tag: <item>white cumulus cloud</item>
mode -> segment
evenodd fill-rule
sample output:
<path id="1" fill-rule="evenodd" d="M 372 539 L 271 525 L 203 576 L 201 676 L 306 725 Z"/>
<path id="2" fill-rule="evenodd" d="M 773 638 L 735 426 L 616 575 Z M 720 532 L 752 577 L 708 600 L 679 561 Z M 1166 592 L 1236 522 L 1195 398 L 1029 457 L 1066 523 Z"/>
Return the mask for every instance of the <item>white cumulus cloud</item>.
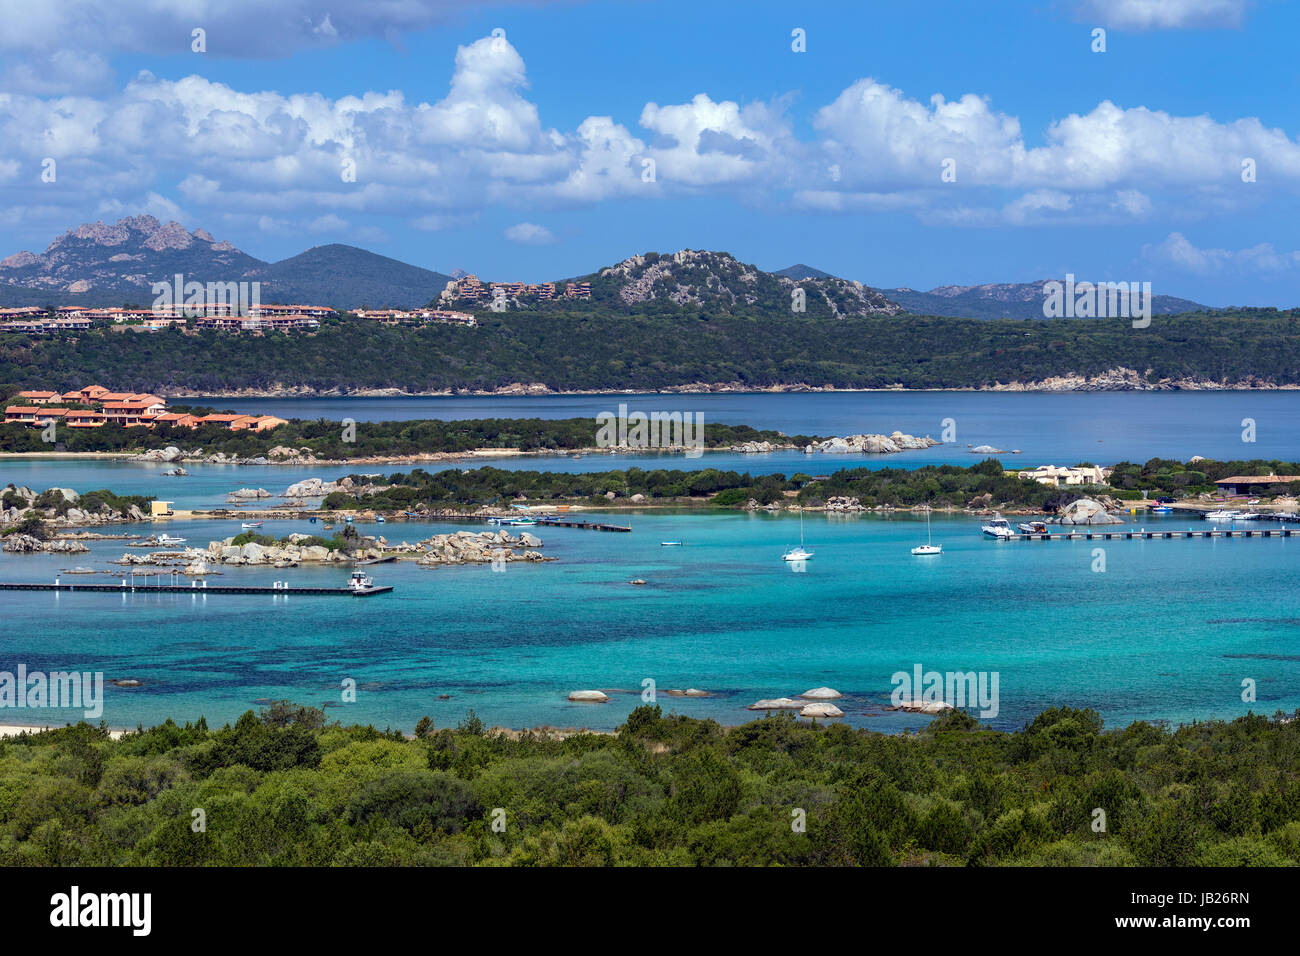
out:
<path id="1" fill-rule="evenodd" d="M 550 230 L 543 226 L 526 222 L 522 222 L 511 226 L 504 230 L 504 237 L 511 241 L 524 244 L 539 245 L 551 244 L 556 240 Z"/>
<path id="2" fill-rule="evenodd" d="M 1101 25 L 1123 29 L 1142 30 L 1220 27 L 1237 27 L 1243 23 L 1250 0 L 1082 0 L 1077 4 L 1079 15 L 1097 18 Z"/>

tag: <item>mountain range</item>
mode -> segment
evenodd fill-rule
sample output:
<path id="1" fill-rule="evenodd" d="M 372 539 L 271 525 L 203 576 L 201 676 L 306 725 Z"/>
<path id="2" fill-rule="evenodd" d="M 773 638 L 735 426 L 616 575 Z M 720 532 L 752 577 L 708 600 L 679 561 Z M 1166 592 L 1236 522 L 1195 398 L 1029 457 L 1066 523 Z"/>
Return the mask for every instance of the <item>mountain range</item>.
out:
<path id="1" fill-rule="evenodd" d="M 948 317 L 988 319 L 1011 318 L 1020 319 L 1043 318 L 1043 285 L 1053 279 L 1045 279 L 1034 282 L 989 284 L 969 286 L 942 286 L 923 292 L 907 288 L 884 289 L 882 293 L 910 313 Z M 1208 307 L 1190 300 L 1168 295 L 1153 295 L 1152 300 L 1152 313 L 1158 315 L 1177 314 L 1204 310 Z M 1061 282 L 1065 277 L 1057 277 L 1054 281 Z"/>
<path id="2" fill-rule="evenodd" d="M 22 251 L 0 260 L 0 306 L 82 305 L 87 306 L 146 305 L 153 300 L 151 283 L 170 280 L 177 273 L 201 282 L 259 281 L 261 302 L 303 303 L 344 309 L 423 306 L 439 298 L 452 277 L 345 244 L 323 245 L 274 263 L 262 261 L 201 229 L 190 231 L 176 221 L 161 223 L 151 215 L 126 217 L 113 224 L 83 224 L 55 239 L 42 254 Z M 908 288 L 878 289 L 800 263 L 771 273 L 745 263 L 724 252 L 681 250 L 672 254 L 644 253 L 576 279 L 592 283 L 592 306 L 630 312 L 693 311 L 703 316 L 725 314 L 758 316 L 799 313 L 836 318 L 904 313 L 966 318 L 1042 318 L 1043 282 L 936 287 L 926 293 Z M 1174 296 L 1155 295 L 1152 312 L 1162 315 L 1204 310 L 1206 306 Z M 520 301 L 513 308 L 538 307 L 538 303 Z M 549 307 L 575 307 L 567 301 Z"/>
<path id="3" fill-rule="evenodd" d="M 178 272 L 190 280 L 205 282 L 259 281 L 261 301 L 325 305 L 337 308 L 382 307 L 410 308 L 424 305 L 439 295 L 451 277 L 341 243 L 316 247 L 274 264 L 262 261 L 201 229 L 190 232 L 177 222 L 160 223 L 153 215 L 126 217 L 111 225 L 100 222 L 82 225 L 58 237 L 40 254 L 23 251 L 0 260 L 0 305 L 82 305 L 86 306 L 147 305 L 153 301 L 152 282 L 169 281 Z"/>

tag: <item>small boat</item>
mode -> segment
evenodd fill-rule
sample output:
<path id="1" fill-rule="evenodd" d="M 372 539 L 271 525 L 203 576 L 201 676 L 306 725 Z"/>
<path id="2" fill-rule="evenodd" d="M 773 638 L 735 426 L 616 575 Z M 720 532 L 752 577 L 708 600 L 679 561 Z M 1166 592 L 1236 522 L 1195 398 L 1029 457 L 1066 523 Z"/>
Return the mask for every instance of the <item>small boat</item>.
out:
<path id="1" fill-rule="evenodd" d="M 345 523 L 350 523 L 348 524 L 354 523 L 354 516 L 349 515 L 344 517 Z"/>
<path id="2" fill-rule="evenodd" d="M 309 519 L 308 519 L 310 523 L 317 523 L 317 517 L 315 516 L 309 516 Z"/>
<path id="3" fill-rule="evenodd" d="M 162 534 L 157 536 L 156 540 L 158 545 L 166 547 L 180 545 L 186 543 L 186 539 L 181 537 L 174 537 L 166 534 Z"/>
<path id="4" fill-rule="evenodd" d="M 1173 508 L 1167 505 L 1158 505 L 1151 509 L 1154 514 L 1169 514 L 1173 513 Z"/>
<path id="5" fill-rule="evenodd" d="M 377 523 L 386 523 L 386 519 L 383 515 L 378 515 L 375 519 Z"/>
<path id="6" fill-rule="evenodd" d="M 261 528 L 264 522 L 258 521 L 256 522 L 245 522 L 240 525 L 245 530 Z"/>
<path id="7" fill-rule="evenodd" d="M 335 526 L 331 523 L 327 523 L 323 525 L 323 530 L 333 530 Z"/>
<path id="8" fill-rule="evenodd" d="M 404 511 L 403 514 L 407 517 L 417 517 L 419 516 L 417 512 L 409 511 Z"/>
<path id="9" fill-rule="evenodd" d="M 1204 517 L 1207 520 L 1224 521 L 1236 520 L 1239 516 L 1240 512 L 1233 510 L 1217 510 L 1205 513 Z"/>
<path id="10" fill-rule="evenodd" d="M 781 556 L 783 560 L 789 562 L 796 562 L 805 561 L 813 557 L 815 553 L 805 550 L 804 545 L 804 539 L 802 509 L 800 509 L 800 545 L 791 549 Z"/>
<path id="11" fill-rule="evenodd" d="M 661 547 L 676 547 L 683 546 L 683 542 L 679 541 L 661 541 Z"/>
<path id="12" fill-rule="evenodd" d="M 1022 532 L 1028 534 L 1038 534 L 1047 533 L 1048 529 L 1046 523 L 1041 521 L 1032 521 L 1034 522 L 1020 523 L 1016 527 Z"/>
<path id="13" fill-rule="evenodd" d="M 996 539 L 1010 539 L 1015 537 L 1015 533 L 1010 526 L 1007 520 L 1000 516 L 995 516 L 981 526 L 982 533 Z"/>
<path id="14" fill-rule="evenodd" d="M 363 592 L 374 588 L 373 578 L 361 571 L 353 571 L 349 580 L 348 587 L 355 592 Z"/>
<path id="15" fill-rule="evenodd" d="M 1248 521 L 1261 520 L 1262 516 L 1260 513 L 1246 512 L 1237 515 L 1235 520 Z"/>
<path id="16" fill-rule="evenodd" d="M 911 549 L 911 553 L 915 556 L 942 554 L 942 547 L 933 543 L 931 535 L 930 518 L 930 510 L 927 506 L 926 512 L 927 520 L 927 543 L 924 545 L 919 545 Z"/>

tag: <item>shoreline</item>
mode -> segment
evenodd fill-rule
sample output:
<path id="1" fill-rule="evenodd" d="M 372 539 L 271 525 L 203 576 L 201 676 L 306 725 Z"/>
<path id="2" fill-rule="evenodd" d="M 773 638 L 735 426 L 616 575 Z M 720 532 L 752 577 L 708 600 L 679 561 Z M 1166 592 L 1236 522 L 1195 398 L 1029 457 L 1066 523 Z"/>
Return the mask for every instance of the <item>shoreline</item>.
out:
<path id="1" fill-rule="evenodd" d="M 1073 394 L 1135 392 L 1149 393 L 1190 392 L 1251 392 L 1300 390 L 1300 384 L 1218 383 L 1177 382 L 1152 385 L 1126 382 L 1094 383 L 1084 377 L 1067 374 L 1051 380 L 1027 383 L 1000 383 L 990 386 L 930 387 L 918 388 L 902 386 L 861 387 L 814 386 L 800 383 L 776 385 L 758 388 L 727 383 L 696 383 L 652 389 L 554 389 L 546 385 L 505 386 L 494 389 L 444 389 L 421 391 L 386 388 L 365 388 L 350 390 L 277 389 L 273 390 L 237 390 L 218 392 L 183 389 L 155 391 L 169 399 L 332 399 L 397 398 L 530 398 L 592 396 L 637 396 L 710 394 L 753 395 L 786 394 L 967 393 L 994 393 Z M 1052 384 L 1069 381 L 1077 384 Z"/>

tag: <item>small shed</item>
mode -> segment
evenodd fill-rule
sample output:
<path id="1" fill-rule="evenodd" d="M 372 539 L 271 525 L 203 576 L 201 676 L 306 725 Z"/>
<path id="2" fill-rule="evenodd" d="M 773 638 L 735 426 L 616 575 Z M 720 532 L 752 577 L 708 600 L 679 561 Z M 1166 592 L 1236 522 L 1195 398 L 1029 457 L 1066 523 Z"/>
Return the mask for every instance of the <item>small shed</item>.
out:
<path id="1" fill-rule="evenodd" d="M 168 517 L 173 515 L 172 504 L 174 502 L 154 499 L 151 503 L 151 517 Z"/>

